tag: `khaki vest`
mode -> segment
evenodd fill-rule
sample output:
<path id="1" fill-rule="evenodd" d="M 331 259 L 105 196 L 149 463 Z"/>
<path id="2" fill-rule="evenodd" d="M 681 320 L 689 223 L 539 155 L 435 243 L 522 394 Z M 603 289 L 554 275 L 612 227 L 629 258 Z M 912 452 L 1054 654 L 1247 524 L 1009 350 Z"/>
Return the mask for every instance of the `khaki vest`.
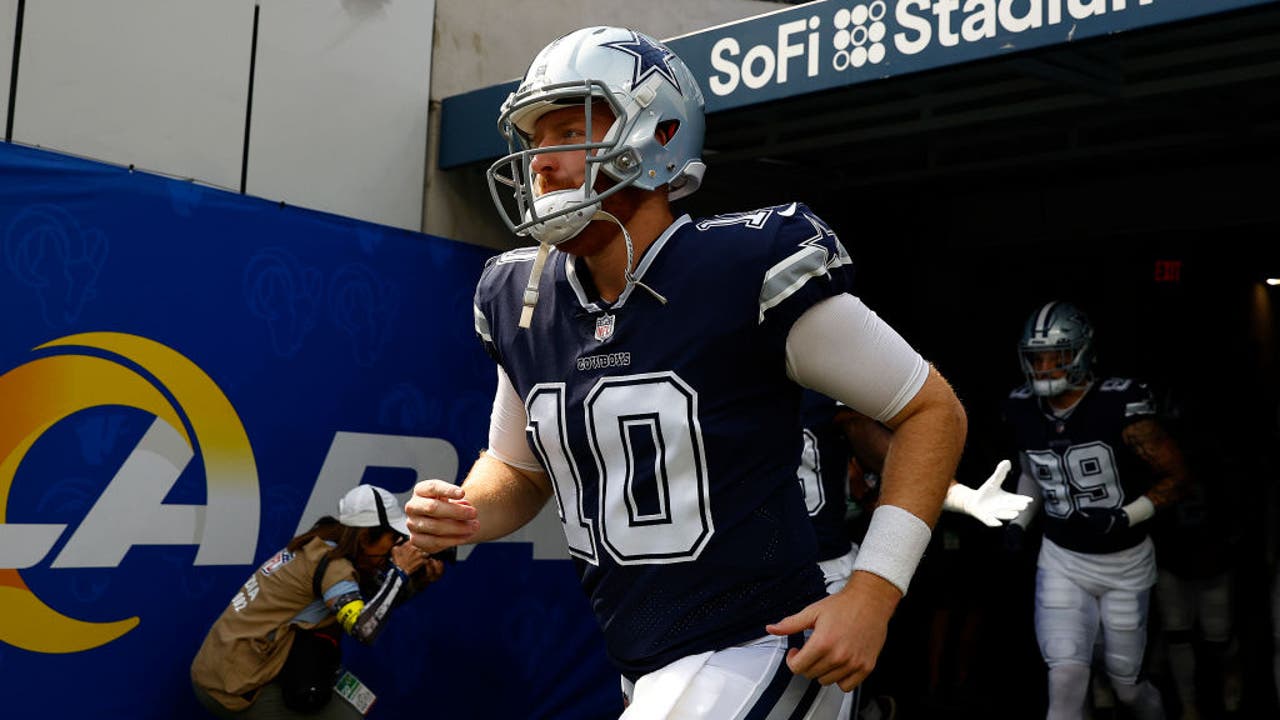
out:
<path id="1" fill-rule="evenodd" d="M 283 667 L 294 638 L 292 619 L 304 608 L 316 599 L 313 593 L 313 575 L 321 559 L 332 547 L 316 537 L 296 553 L 282 551 L 261 566 L 240 589 L 210 630 L 192 664 L 191 675 L 193 682 L 231 711 L 238 711 L 250 706 L 259 688 L 273 680 Z M 354 567 L 345 557 L 330 561 L 320 585 L 324 590 L 344 579 L 359 582 Z M 317 625 L 328 626 L 337 620 L 331 615 Z M 317 627 L 315 623 L 298 623 L 303 628 Z"/>

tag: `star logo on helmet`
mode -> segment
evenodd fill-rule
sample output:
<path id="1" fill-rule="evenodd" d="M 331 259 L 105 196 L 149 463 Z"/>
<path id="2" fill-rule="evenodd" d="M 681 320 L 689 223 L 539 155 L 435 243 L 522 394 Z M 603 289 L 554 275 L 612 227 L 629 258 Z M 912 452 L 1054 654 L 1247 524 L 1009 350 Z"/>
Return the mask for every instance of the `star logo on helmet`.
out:
<path id="1" fill-rule="evenodd" d="M 669 61 L 675 57 L 673 53 L 644 36 L 632 32 L 632 39 L 607 43 L 603 43 L 601 47 L 608 47 L 632 55 L 635 59 L 632 84 L 633 89 L 655 72 L 670 82 L 675 89 L 682 94 L 682 90 Z"/>

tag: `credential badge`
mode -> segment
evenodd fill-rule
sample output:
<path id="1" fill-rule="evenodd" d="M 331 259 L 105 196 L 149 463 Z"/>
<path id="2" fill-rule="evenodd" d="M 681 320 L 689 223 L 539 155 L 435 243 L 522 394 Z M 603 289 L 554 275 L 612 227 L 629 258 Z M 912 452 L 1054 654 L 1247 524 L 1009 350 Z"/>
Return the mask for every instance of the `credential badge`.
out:
<path id="1" fill-rule="evenodd" d="M 602 342 L 610 338 L 614 331 L 616 315 L 606 313 L 597 318 L 594 337 L 598 341 Z"/>

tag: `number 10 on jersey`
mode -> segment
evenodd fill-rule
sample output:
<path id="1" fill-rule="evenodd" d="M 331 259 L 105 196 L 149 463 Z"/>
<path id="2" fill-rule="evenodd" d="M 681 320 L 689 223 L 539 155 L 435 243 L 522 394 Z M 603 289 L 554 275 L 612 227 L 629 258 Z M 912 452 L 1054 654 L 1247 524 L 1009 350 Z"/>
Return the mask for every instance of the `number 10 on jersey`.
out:
<path id="1" fill-rule="evenodd" d="M 696 559 L 713 534 L 706 458 L 697 411 L 697 393 L 672 372 L 663 372 L 601 378 L 584 399 L 580 417 L 568 417 L 565 383 L 544 383 L 533 386 L 526 399 L 529 438 L 550 477 L 570 553 L 598 565 L 600 547 L 618 564 L 656 564 L 686 562 Z M 583 472 L 569 448 L 570 422 L 582 423 L 595 466 Z M 584 490 L 595 478 L 595 502 L 588 506 Z"/>

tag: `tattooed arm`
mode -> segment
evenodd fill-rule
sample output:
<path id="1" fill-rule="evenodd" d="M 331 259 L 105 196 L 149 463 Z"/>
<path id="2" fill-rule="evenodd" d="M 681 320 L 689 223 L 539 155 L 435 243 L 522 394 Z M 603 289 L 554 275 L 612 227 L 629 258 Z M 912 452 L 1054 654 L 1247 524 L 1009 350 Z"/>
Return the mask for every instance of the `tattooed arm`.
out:
<path id="1" fill-rule="evenodd" d="M 1156 419 L 1147 417 L 1132 423 L 1123 430 L 1122 437 L 1127 446 L 1152 470 L 1156 479 L 1152 486 L 1145 494 L 1155 508 L 1162 508 L 1180 499 L 1189 483 L 1189 472 L 1181 450 L 1167 430 Z"/>

